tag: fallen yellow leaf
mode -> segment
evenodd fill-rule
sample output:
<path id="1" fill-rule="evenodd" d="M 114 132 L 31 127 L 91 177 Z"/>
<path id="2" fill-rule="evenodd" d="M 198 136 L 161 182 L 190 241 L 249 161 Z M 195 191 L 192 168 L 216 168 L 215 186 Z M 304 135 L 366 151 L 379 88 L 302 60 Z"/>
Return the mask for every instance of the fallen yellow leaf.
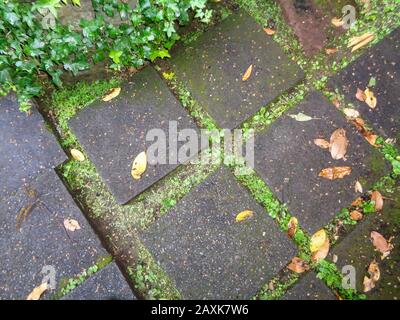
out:
<path id="1" fill-rule="evenodd" d="M 334 17 L 331 21 L 332 25 L 334 25 L 336 27 L 341 27 L 343 26 L 345 22 L 340 18 Z"/>
<path id="2" fill-rule="evenodd" d="M 374 33 L 369 33 L 369 32 L 360 36 L 356 36 L 351 38 L 348 44 L 348 48 L 352 47 L 361 43 L 366 40 L 374 37 Z"/>
<path id="3" fill-rule="evenodd" d="M 250 77 L 253 71 L 253 65 L 250 65 L 244 74 L 242 78 L 242 81 L 247 81 Z"/>
<path id="4" fill-rule="evenodd" d="M 375 97 L 373 92 L 368 88 L 364 91 L 365 97 L 365 101 L 367 104 L 371 109 L 375 109 L 377 105 L 377 98 Z"/>
<path id="5" fill-rule="evenodd" d="M 253 217 L 254 213 L 254 212 L 250 210 L 246 210 L 244 211 L 243 211 L 238 214 L 237 215 L 235 220 L 237 221 L 235 222 L 241 222 L 252 217 Z"/>
<path id="6" fill-rule="evenodd" d="M 76 149 L 73 149 L 69 152 L 71 152 L 71 155 L 73 158 L 74 159 L 80 162 L 81 162 L 85 161 L 85 157 L 83 153 L 80 151 Z"/>
<path id="7" fill-rule="evenodd" d="M 147 156 L 146 152 L 141 152 L 134 160 L 132 166 L 131 173 L 132 177 L 136 180 L 139 180 L 144 172 L 146 171 L 147 167 Z"/>
<path id="8" fill-rule="evenodd" d="M 323 229 L 321 229 L 313 235 L 312 236 L 310 242 L 310 249 L 311 253 L 313 253 L 319 250 L 324 244 L 328 238 L 325 230 Z"/>
<path id="9" fill-rule="evenodd" d="M 119 95 L 121 91 L 121 88 L 117 87 L 118 88 L 114 88 L 109 91 L 102 99 L 104 102 L 107 102 L 113 99 Z"/>
<path id="10" fill-rule="evenodd" d="M 48 289 L 48 285 L 47 282 L 46 282 L 34 288 L 30 294 L 28 296 L 26 300 L 39 300 L 43 293 Z"/>

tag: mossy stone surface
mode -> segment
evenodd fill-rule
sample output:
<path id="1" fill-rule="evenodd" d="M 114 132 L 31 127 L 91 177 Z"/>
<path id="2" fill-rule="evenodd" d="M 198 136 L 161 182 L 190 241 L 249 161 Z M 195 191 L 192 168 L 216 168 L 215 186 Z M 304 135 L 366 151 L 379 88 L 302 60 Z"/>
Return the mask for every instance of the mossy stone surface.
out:
<path id="1" fill-rule="evenodd" d="M 209 30 L 187 46 L 173 53 L 170 63 L 172 71 L 176 73 L 178 80 L 182 80 L 196 99 L 207 111 L 220 127 L 230 129 L 235 128 L 254 114 L 261 108 L 267 105 L 278 96 L 303 79 L 303 73 L 299 67 L 287 57 L 277 43 L 263 31 L 263 27 L 255 22 L 253 18 L 248 15 L 242 10 L 224 20 L 217 26 Z M 242 77 L 252 64 L 253 70 L 250 77 L 247 81 L 242 81 Z"/>
<path id="2" fill-rule="evenodd" d="M 342 208 L 349 206 L 358 195 L 354 188 L 356 181 L 363 181 L 365 191 L 381 177 L 389 172 L 389 165 L 383 158 L 379 151 L 367 143 L 364 139 L 336 108 L 319 93 L 314 91 L 301 103 L 295 108 L 290 110 L 274 123 L 265 131 L 256 137 L 255 150 L 255 168 L 265 182 L 282 202 L 287 204 L 291 215 L 296 216 L 303 227 L 312 234 L 331 221 Z M 345 129 L 349 144 L 345 159 L 335 161 L 328 150 L 322 149 L 314 144 L 314 139 L 320 138 L 329 141 L 333 132 L 340 128 Z M 319 173 L 325 168 L 338 167 L 347 166 L 351 167 L 351 174 L 342 179 L 330 180 L 319 177 Z M 308 121 L 297 121 L 290 116 L 302 113 L 314 119 Z"/>
<path id="3" fill-rule="evenodd" d="M 255 295 L 262 286 L 276 273 L 285 266 L 296 253 L 295 246 L 263 209 L 235 179 L 232 173 L 226 168 L 222 167 L 189 193 L 168 213 L 162 217 L 145 231 L 142 235 L 145 244 L 153 254 L 155 258 L 173 281 L 185 299 L 248 299 Z M 236 222 L 236 215 L 245 210 L 250 210 L 255 213 L 252 217 L 241 222 Z"/>

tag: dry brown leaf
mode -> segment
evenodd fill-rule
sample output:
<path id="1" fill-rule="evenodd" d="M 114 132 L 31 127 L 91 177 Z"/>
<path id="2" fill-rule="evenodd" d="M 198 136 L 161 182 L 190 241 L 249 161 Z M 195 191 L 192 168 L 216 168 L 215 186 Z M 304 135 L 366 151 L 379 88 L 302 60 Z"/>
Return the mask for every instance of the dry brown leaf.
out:
<path id="1" fill-rule="evenodd" d="M 365 276 L 363 281 L 364 289 L 364 293 L 366 293 L 372 290 L 375 286 L 375 282 L 371 279 L 366 276 Z"/>
<path id="2" fill-rule="evenodd" d="M 307 262 L 297 257 L 294 257 L 291 262 L 288 266 L 288 269 L 296 273 L 303 273 L 306 271 L 310 270 L 310 268 Z"/>
<path id="3" fill-rule="evenodd" d="M 337 98 L 333 98 L 331 102 L 335 105 L 335 107 L 339 109 L 341 105 L 339 99 Z"/>
<path id="4" fill-rule="evenodd" d="M 368 88 L 364 91 L 365 97 L 365 101 L 367 104 L 371 109 L 375 109 L 377 105 L 377 99 L 372 91 Z"/>
<path id="5" fill-rule="evenodd" d="M 380 270 L 378 264 L 374 259 L 369 266 L 368 271 L 369 275 L 370 275 L 372 280 L 375 282 L 379 281 L 380 277 Z"/>
<path id="6" fill-rule="evenodd" d="M 370 277 L 365 276 L 364 279 L 363 283 L 364 287 L 364 292 L 368 292 L 372 290 L 375 286 L 376 282 L 378 282 L 381 276 L 379 267 L 376 261 L 374 259 L 370 264 L 368 268 L 368 273 Z"/>
<path id="7" fill-rule="evenodd" d="M 364 215 L 360 212 L 356 210 L 355 210 L 351 212 L 350 215 L 351 220 L 355 221 L 359 221 L 362 220 L 363 216 Z"/>
<path id="8" fill-rule="evenodd" d="M 358 100 L 362 102 L 365 102 L 366 98 L 366 96 L 364 92 L 364 91 L 358 88 L 357 87 L 357 91 L 356 95 L 355 95 Z"/>
<path id="9" fill-rule="evenodd" d="M 372 231 L 370 237 L 375 249 L 382 253 L 382 257 L 381 258 L 382 260 L 389 255 L 392 249 L 393 249 L 393 245 L 389 242 L 379 233 L 375 231 Z"/>
<path id="10" fill-rule="evenodd" d="M 288 224 L 288 235 L 291 239 L 294 236 L 297 230 L 298 224 L 298 219 L 295 217 L 291 217 Z"/>
<path id="11" fill-rule="evenodd" d="M 247 81 L 250 77 L 253 71 L 253 65 L 250 65 L 244 74 L 242 78 L 242 81 Z"/>
<path id="12" fill-rule="evenodd" d="M 238 214 L 237 215 L 235 220 L 237 221 L 235 222 L 241 222 L 250 218 L 253 217 L 254 213 L 254 212 L 250 210 L 246 210 L 244 211 L 243 211 Z"/>
<path id="13" fill-rule="evenodd" d="M 80 151 L 76 149 L 73 149 L 69 152 L 71 152 L 71 155 L 73 158 L 74 159 L 80 162 L 81 162 L 85 161 L 85 157 L 83 153 Z"/>
<path id="14" fill-rule="evenodd" d="M 331 153 L 332 158 L 336 160 L 339 160 L 344 158 L 347 152 L 348 142 L 346 135 L 346 131 L 344 129 L 340 128 L 340 129 L 335 130 L 331 136 L 329 149 Z"/>
<path id="15" fill-rule="evenodd" d="M 134 160 L 132 166 L 131 173 L 132 177 L 136 180 L 139 180 L 144 172 L 146 171 L 147 167 L 147 157 L 146 152 L 141 152 Z"/>
<path id="16" fill-rule="evenodd" d="M 374 134 L 370 131 L 366 131 L 362 132 L 362 133 L 364 137 L 368 142 L 369 143 L 373 146 L 377 146 L 376 143 L 376 142 L 378 138 L 378 136 Z"/>
<path id="17" fill-rule="evenodd" d="M 102 99 L 104 102 L 107 102 L 113 99 L 119 95 L 121 91 L 121 88 L 117 87 L 118 88 L 114 88 L 109 91 Z"/>
<path id="18" fill-rule="evenodd" d="M 312 254 L 312 261 L 317 262 L 318 262 L 326 258 L 328 254 L 330 249 L 330 245 L 329 238 L 327 238 L 324 243 L 320 248 L 319 250 L 313 253 Z"/>
<path id="19" fill-rule="evenodd" d="M 336 48 L 328 48 L 326 49 L 325 50 L 325 51 L 327 55 L 331 55 L 337 53 L 338 51 L 338 49 Z"/>
<path id="20" fill-rule="evenodd" d="M 355 192 L 363 193 L 363 188 L 360 182 L 358 181 L 356 181 L 355 186 Z"/>
<path id="21" fill-rule="evenodd" d="M 359 197 L 354 201 L 352 202 L 351 206 L 356 207 L 360 207 L 363 203 L 364 202 L 363 198 Z"/>
<path id="22" fill-rule="evenodd" d="M 356 119 L 356 118 L 360 117 L 360 114 L 357 110 L 349 108 L 344 108 L 343 111 L 347 118 L 352 119 Z"/>
<path id="23" fill-rule="evenodd" d="M 323 149 L 328 149 L 330 147 L 330 143 L 324 139 L 315 139 L 314 142 L 314 144 Z"/>
<path id="24" fill-rule="evenodd" d="M 382 210 L 383 206 L 383 198 L 380 192 L 378 191 L 373 191 L 371 195 L 371 200 L 375 202 L 375 210 L 379 212 L 380 211 Z"/>
<path id="25" fill-rule="evenodd" d="M 352 168 L 350 167 L 333 167 L 331 168 L 326 168 L 322 170 L 319 174 L 319 178 L 320 177 L 330 180 L 342 179 L 346 176 L 350 175 L 352 171 Z"/>
<path id="26" fill-rule="evenodd" d="M 77 220 L 76 220 L 69 218 L 64 220 L 64 227 L 68 230 L 72 232 L 77 231 L 75 230 L 80 230 L 81 228 Z"/>
<path id="27" fill-rule="evenodd" d="M 334 25 L 336 27 L 341 27 L 345 24 L 345 20 L 344 22 L 341 18 L 334 17 L 331 21 L 332 25 Z"/>
<path id="28" fill-rule="evenodd" d="M 271 36 L 275 34 L 277 32 L 273 29 L 269 28 L 265 28 L 263 29 L 266 34 Z"/>
<path id="29" fill-rule="evenodd" d="M 26 299 L 27 300 L 39 300 L 43 293 L 48 289 L 48 285 L 47 282 L 45 282 L 38 286 L 33 289 L 31 293 L 30 293 Z"/>
<path id="30" fill-rule="evenodd" d="M 353 53 L 354 52 L 363 47 L 373 40 L 374 40 L 375 36 L 373 35 L 360 42 L 352 48 L 351 52 Z"/>

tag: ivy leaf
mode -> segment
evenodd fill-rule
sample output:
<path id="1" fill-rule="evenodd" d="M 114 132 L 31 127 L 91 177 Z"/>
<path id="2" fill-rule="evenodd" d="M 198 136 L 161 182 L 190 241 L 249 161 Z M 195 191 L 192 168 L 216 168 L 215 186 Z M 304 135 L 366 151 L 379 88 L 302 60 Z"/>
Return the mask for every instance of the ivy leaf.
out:
<path id="1" fill-rule="evenodd" d="M 118 50 L 111 50 L 109 54 L 109 56 L 115 64 L 119 64 L 120 62 L 120 57 L 122 56 L 123 52 Z"/>
<path id="2" fill-rule="evenodd" d="M 149 58 L 152 62 L 159 58 L 163 59 L 167 57 L 168 58 L 170 58 L 171 57 L 168 51 L 169 50 L 163 49 L 159 50 L 157 50 L 152 52 Z"/>

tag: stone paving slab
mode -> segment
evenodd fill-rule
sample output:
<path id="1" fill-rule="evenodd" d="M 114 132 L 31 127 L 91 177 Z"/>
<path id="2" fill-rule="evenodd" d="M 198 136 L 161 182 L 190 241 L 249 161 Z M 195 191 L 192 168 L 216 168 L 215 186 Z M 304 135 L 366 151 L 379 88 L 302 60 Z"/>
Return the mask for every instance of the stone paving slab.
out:
<path id="1" fill-rule="evenodd" d="M 255 168 L 258 173 L 279 199 L 281 201 L 287 204 L 292 215 L 298 217 L 300 223 L 308 232 L 313 233 L 326 224 L 343 208 L 349 205 L 357 196 L 354 189 L 355 182 L 359 180 L 366 190 L 390 169 L 379 152 L 367 143 L 346 120 L 340 112 L 319 93 L 313 92 L 301 103 L 295 108 L 290 110 L 265 131 L 256 137 L 255 146 Z M 329 140 L 332 133 L 339 128 L 345 128 L 349 142 L 347 154 L 347 160 L 333 160 L 328 150 L 324 150 L 316 146 L 313 142 L 315 138 L 323 138 Z M 331 181 L 317 176 L 322 169 L 337 166 L 352 166 L 352 173 L 343 179 Z M 316 119 L 306 122 L 301 122 L 293 119 L 288 115 L 296 115 L 300 112 Z"/>
<path id="2" fill-rule="evenodd" d="M 138 154 L 146 150 L 153 142 L 146 142 L 146 134 L 153 129 L 162 129 L 169 139 L 169 121 L 177 121 L 178 130 L 190 128 L 195 129 L 194 123 L 153 68 L 147 67 L 132 78 L 130 82 L 123 86 L 120 95 L 109 102 L 98 101 L 78 114 L 70 123 L 73 130 L 104 180 L 114 195 L 120 203 L 125 204 L 153 184 L 174 170 L 179 165 L 175 164 L 167 164 L 149 165 L 146 171 L 140 180 L 134 180 L 131 176 L 131 168 L 133 161 Z M 167 154 L 169 154 L 170 146 L 168 142 L 167 147 Z M 183 142 L 179 142 L 178 147 L 182 146 Z"/>
<path id="3" fill-rule="evenodd" d="M 161 266 L 173 280 L 185 299 L 249 299 L 277 272 L 287 264 L 296 251 L 295 247 L 264 210 L 236 180 L 227 168 L 222 167 L 187 195 L 167 214 L 161 218 L 142 234 L 143 241 L 153 254 Z M 255 213 L 253 217 L 240 223 L 235 222 L 236 215 L 244 210 L 251 210 Z"/>
<path id="4" fill-rule="evenodd" d="M 363 282 L 364 276 L 368 276 L 367 270 L 370 263 L 375 259 L 378 264 L 381 275 L 380 280 L 376 283 L 376 287 L 366 294 L 368 299 L 379 300 L 400 300 L 400 283 L 399 279 L 400 255 L 399 247 L 400 243 L 400 182 L 398 182 L 394 193 L 384 194 L 387 198 L 384 202 L 383 213 L 368 215 L 365 220 L 358 224 L 354 231 L 346 237 L 336 246 L 330 251 L 330 257 L 337 256 L 337 264 L 339 271 L 345 266 L 350 265 L 354 267 L 356 272 L 356 287 L 359 292 L 363 292 Z M 392 243 L 394 247 L 389 256 L 381 261 L 381 254 L 375 251 L 370 238 L 371 231 L 376 231 L 383 235 L 388 240 L 393 237 Z"/>
<path id="5" fill-rule="evenodd" d="M 15 196 L 7 198 L 0 203 L 0 299 L 25 299 L 34 287 L 40 284 L 44 276 L 41 272 L 44 266 L 49 265 L 55 268 L 57 286 L 62 278 L 69 278 L 75 276 L 95 263 L 100 258 L 107 254 L 85 218 L 54 171 L 49 171 L 20 189 Z M 75 219 L 82 228 L 73 232 L 65 230 L 64 219 Z M 23 208 L 27 208 L 33 204 L 32 210 L 21 221 L 17 218 L 21 213 Z M 46 293 L 43 298 L 49 298 L 56 292 L 53 290 Z"/>
<path id="6" fill-rule="evenodd" d="M 172 71 L 183 81 L 193 95 L 222 128 L 230 129 L 235 128 L 258 111 L 262 107 L 266 106 L 278 96 L 300 81 L 303 77 L 303 73 L 295 63 L 290 61 L 279 46 L 263 30 L 250 16 L 242 10 L 228 18 L 212 29 L 206 32 L 191 44 L 173 53 L 170 63 Z M 242 78 L 249 65 L 253 65 L 253 71 L 248 81 L 243 82 Z"/>
<path id="7" fill-rule="evenodd" d="M 315 273 L 311 271 L 302 277 L 296 285 L 285 294 L 282 298 L 282 300 L 336 300 L 335 296 L 332 292 L 321 280 L 317 278 Z"/>
<path id="8" fill-rule="evenodd" d="M 45 124 L 41 116 L 34 107 L 32 110 L 32 115 L 28 115 L 19 111 L 19 106 L 15 96 L 11 94 L 0 98 L 0 109 L 2 113 L 0 121 L 0 200 L 16 191 L 23 183 L 28 182 L 45 170 L 53 168 L 66 160 L 66 155 L 58 145 L 54 136 L 46 129 Z"/>
<path id="9" fill-rule="evenodd" d="M 400 96 L 398 91 L 400 87 L 400 27 L 378 44 L 370 49 L 331 80 L 330 85 L 334 88 L 338 88 L 350 102 L 354 104 L 360 112 L 362 117 L 370 123 L 377 133 L 386 138 L 397 139 L 397 146 L 400 147 Z M 373 76 L 376 80 L 376 86 L 371 88 L 377 98 L 378 102 L 376 109 L 371 109 L 364 103 L 356 99 L 355 95 L 358 88 L 364 90 L 368 85 Z"/>
<path id="10" fill-rule="evenodd" d="M 98 272 L 85 281 L 84 283 L 80 285 L 68 295 L 62 298 L 62 300 L 136 300 L 136 298 L 115 262 L 112 262 L 103 269 Z"/>

